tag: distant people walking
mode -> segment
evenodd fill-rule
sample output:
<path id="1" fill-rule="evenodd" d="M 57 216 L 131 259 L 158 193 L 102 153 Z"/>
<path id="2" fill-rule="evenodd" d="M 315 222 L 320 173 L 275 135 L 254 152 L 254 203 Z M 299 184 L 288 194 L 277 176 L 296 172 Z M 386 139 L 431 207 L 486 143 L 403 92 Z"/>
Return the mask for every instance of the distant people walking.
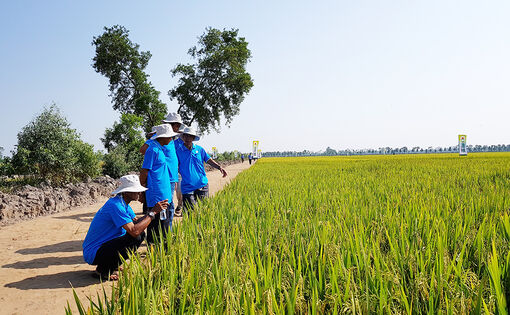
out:
<path id="1" fill-rule="evenodd" d="M 108 200 L 99 210 L 95 215 L 91 223 L 83 244 L 83 255 L 86 262 L 91 265 L 97 265 L 96 274 L 103 279 L 118 280 L 118 275 L 117 270 L 121 263 L 121 258 L 127 259 L 129 251 L 135 251 L 141 244 L 145 236 L 145 230 L 159 212 L 167 208 L 167 200 L 160 200 L 153 205 L 152 211 L 143 217 L 136 219 L 133 211 L 129 204 L 132 201 L 139 201 L 142 192 L 148 190 L 140 184 L 139 176 L 135 175 L 127 175 L 120 178 L 120 185 L 116 190 L 112 192 L 113 197 Z"/>
<path id="2" fill-rule="evenodd" d="M 174 212 L 174 209 L 172 200 L 174 187 L 174 183 L 178 181 L 178 177 L 175 171 L 178 165 L 175 153 L 175 147 L 169 144 L 178 133 L 174 132 L 169 124 L 164 124 L 153 127 L 156 133 L 152 142 L 150 142 L 145 154 L 144 159 L 140 173 L 140 180 L 141 184 L 149 189 L 146 193 L 146 200 L 149 213 L 159 200 L 169 200 L 168 211 L 163 212 L 162 215 L 157 214 L 156 219 L 149 225 L 147 239 L 149 243 L 154 243 L 154 237 L 159 237 L 159 229 L 161 228 L 163 238 L 169 229 L 171 229 Z"/>
<path id="3" fill-rule="evenodd" d="M 252 163 L 252 161 L 253 157 L 251 153 L 250 153 L 248 157 L 249 161 L 250 166 Z"/>
<path id="4" fill-rule="evenodd" d="M 244 154 L 241 154 L 241 160 L 243 164 L 244 162 L 244 157 L 245 159 Z"/>
<path id="5" fill-rule="evenodd" d="M 226 177 L 227 173 L 217 162 L 212 159 L 202 147 L 193 143 L 194 141 L 198 141 L 200 138 L 194 129 L 190 127 L 186 127 L 182 131 L 181 141 L 175 142 L 179 165 L 179 172 L 182 178 L 181 186 L 181 190 L 183 197 L 184 208 L 187 210 L 193 209 L 198 200 L 208 197 L 209 190 L 208 181 L 203 163 L 206 163 L 217 169 Z"/>

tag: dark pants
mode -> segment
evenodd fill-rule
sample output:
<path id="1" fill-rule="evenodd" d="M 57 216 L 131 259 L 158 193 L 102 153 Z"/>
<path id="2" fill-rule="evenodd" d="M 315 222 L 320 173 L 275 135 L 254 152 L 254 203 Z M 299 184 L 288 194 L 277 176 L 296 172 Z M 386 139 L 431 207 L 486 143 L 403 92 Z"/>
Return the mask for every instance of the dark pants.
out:
<path id="1" fill-rule="evenodd" d="M 167 212 L 167 218 L 161 221 L 159 213 L 155 215 L 155 219 L 153 219 L 147 228 L 147 243 L 151 244 L 155 243 L 155 240 L 159 238 L 159 233 L 161 229 L 161 237 L 165 238 L 168 231 L 171 231 L 172 227 L 172 223 L 174 215 L 174 209 L 173 202 L 171 202 L 166 210 Z M 149 213 L 152 209 L 152 207 L 147 209 Z"/>
<path id="2" fill-rule="evenodd" d="M 133 237 L 127 233 L 122 236 L 103 243 L 97 252 L 92 265 L 97 265 L 97 271 L 104 275 L 116 271 L 121 263 L 121 258 L 127 259 L 129 251 L 136 251 L 141 244 L 145 237 L 145 233 L 143 231 L 137 238 Z"/>
<path id="3" fill-rule="evenodd" d="M 205 198 L 209 196 L 209 186 L 208 184 L 203 187 L 192 192 L 191 193 L 183 194 L 183 200 L 184 208 L 187 210 L 191 210 L 193 209 L 195 204 L 200 200 Z"/>
<path id="4" fill-rule="evenodd" d="M 249 159 L 249 163 L 251 166 L 252 160 L 252 159 Z"/>
<path id="5" fill-rule="evenodd" d="M 143 196 L 142 209 L 143 213 L 146 214 L 148 213 L 148 209 L 146 199 L 146 192 L 144 192 L 146 191 L 142 192 Z"/>

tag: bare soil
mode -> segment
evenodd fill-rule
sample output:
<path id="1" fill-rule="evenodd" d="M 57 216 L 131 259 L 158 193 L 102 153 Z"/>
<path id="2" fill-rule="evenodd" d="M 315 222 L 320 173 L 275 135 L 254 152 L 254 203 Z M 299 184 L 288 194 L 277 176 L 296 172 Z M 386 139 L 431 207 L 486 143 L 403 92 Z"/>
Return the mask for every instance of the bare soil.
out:
<path id="1" fill-rule="evenodd" d="M 82 302 L 87 302 L 86 296 L 94 296 L 98 293 L 102 293 L 103 285 L 109 295 L 112 282 L 101 282 L 92 276 L 95 267 L 84 263 L 82 255 L 82 243 L 94 214 L 105 203 L 106 198 L 95 204 L 84 206 L 69 211 L 18 223 L 0 228 L 0 246 L 3 250 L 0 259 L 0 314 L 63 314 L 68 301 L 74 313 L 77 313 L 71 288 L 75 289 Z M 210 191 L 212 195 L 221 189 L 239 173 L 250 166 L 247 161 L 242 164 L 236 164 L 225 167 L 228 173 L 227 178 L 222 178 L 219 171 L 208 172 Z M 136 214 L 141 213 L 141 204 L 134 201 L 131 205 Z"/>

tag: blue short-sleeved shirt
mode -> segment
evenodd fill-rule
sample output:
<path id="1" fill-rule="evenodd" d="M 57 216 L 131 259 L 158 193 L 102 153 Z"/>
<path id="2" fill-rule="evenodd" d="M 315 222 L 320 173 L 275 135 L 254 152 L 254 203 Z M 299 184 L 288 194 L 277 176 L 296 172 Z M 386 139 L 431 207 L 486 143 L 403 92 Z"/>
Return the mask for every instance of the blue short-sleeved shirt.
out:
<path id="1" fill-rule="evenodd" d="M 170 182 L 174 183 L 178 182 L 178 160 L 175 149 L 174 141 L 172 141 L 167 145 L 163 147 L 167 150 L 165 150 L 165 155 L 167 159 L 168 167 L 170 174 Z M 158 141 L 151 138 L 145 142 L 149 147 L 154 144 L 154 143 Z"/>
<path id="2" fill-rule="evenodd" d="M 142 168 L 149 170 L 147 180 L 146 202 L 148 207 L 153 207 L 158 202 L 167 199 L 170 203 L 172 199 L 172 190 L 171 186 L 169 164 L 167 160 L 167 154 L 168 146 L 163 147 L 159 142 L 153 141 L 147 150 L 144 157 Z"/>
<path id="3" fill-rule="evenodd" d="M 130 206 L 126 204 L 121 195 L 120 194 L 109 199 L 99 210 L 95 215 L 92 221 L 82 246 L 84 259 L 87 263 L 92 264 L 95 258 L 98 249 L 106 242 L 122 236 L 127 232 L 121 226 L 133 221 L 135 214 Z"/>
<path id="4" fill-rule="evenodd" d="M 204 162 L 207 162 L 210 158 L 206 151 L 199 145 L 193 144 L 192 150 L 187 149 L 182 140 L 175 143 L 176 151 L 179 162 L 179 172 L 182 178 L 181 185 L 181 190 L 182 194 L 190 193 L 197 189 L 204 187 L 208 182 L 205 171 Z"/>

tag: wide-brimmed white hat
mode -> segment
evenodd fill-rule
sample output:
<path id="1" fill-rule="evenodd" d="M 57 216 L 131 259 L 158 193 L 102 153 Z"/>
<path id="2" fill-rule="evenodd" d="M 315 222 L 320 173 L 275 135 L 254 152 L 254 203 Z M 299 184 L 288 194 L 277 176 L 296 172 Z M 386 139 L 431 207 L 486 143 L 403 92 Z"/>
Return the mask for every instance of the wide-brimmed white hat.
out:
<path id="1" fill-rule="evenodd" d="M 180 114 L 176 113 L 169 113 L 165 119 L 161 121 L 164 123 L 178 123 L 182 124 L 182 120 Z"/>
<path id="2" fill-rule="evenodd" d="M 122 192 L 142 192 L 147 190 L 147 188 L 142 186 L 140 183 L 139 176 L 137 175 L 129 174 L 131 175 L 126 175 L 121 177 L 119 180 L 120 184 L 118 188 L 111 193 L 112 195 L 116 195 Z"/>
<path id="3" fill-rule="evenodd" d="M 194 128 L 190 127 L 186 127 L 182 129 L 182 134 L 186 134 L 195 136 L 195 139 L 192 141 L 196 141 L 200 140 L 200 137 Z M 180 129 L 179 131 L 181 131 Z"/>
<path id="4" fill-rule="evenodd" d="M 189 127 L 184 124 L 180 124 L 182 125 L 180 126 L 178 132 L 181 133 L 185 130 L 184 129 L 188 128 Z"/>
<path id="5" fill-rule="evenodd" d="M 152 137 L 155 139 L 165 137 L 172 137 L 177 136 L 180 134 L 175 132 L 174 132 L 171 126 L 167 124 L 162 124 L 160 125 L 154 126 L 152 130 L 157 133 Z"/>

